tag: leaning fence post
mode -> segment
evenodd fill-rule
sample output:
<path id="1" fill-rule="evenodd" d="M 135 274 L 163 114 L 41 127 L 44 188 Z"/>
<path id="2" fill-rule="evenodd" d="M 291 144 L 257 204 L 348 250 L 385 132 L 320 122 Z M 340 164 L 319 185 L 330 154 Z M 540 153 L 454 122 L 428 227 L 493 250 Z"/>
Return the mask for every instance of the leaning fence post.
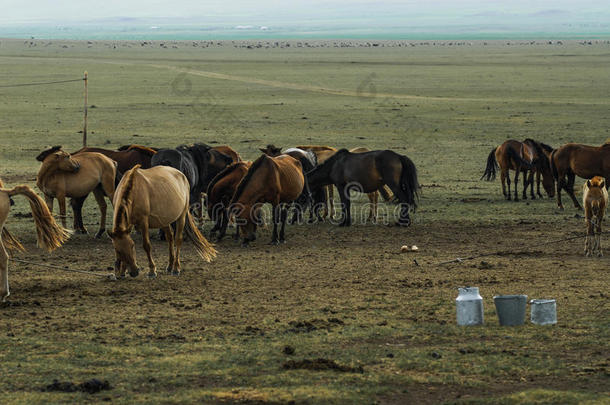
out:
<path id="1" fill-rule="evenodd" d="M 87 120 L 88 110 L 87 106 L 88 102 L 88 74 L 86 70 L 84 73 L 84 118 L 83 139 L 83 147 L 87 147 Z"/>

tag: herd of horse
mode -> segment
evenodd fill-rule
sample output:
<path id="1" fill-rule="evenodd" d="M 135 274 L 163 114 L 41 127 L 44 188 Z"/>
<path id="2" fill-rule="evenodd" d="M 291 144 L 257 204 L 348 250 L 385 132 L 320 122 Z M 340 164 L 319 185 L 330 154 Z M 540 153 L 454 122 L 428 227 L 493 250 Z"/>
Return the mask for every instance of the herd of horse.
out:
<path id="1" fill-rule="evenodd" d="M 9 296 L 7 252 L 23 250 L 23 245 L 4 227 L 12 201 L 11 196 L 23 195 L 29 200 L 37 231 L 38 244 L 49 251 L 59 247 L 71 236 L 66 227 L 66 198 L 71 199 L 74 232 L 87 233 L 82 218 L 82 206 L 89 194 L 93 193 L 100 209 L 100 226 L 95 237 L 101 237 L 106 230 L 107 197 L 114 207 L 112 230 L 108 230 L 115 252 L 115 275 L 123 278 L 128 270 L 134 278 L 139 272 L 135 252 L 135 244 L 130 235 L 134 229 L 141 233 L 149 264 L 148 277 L 157 277 L 156 265 L 152 257 L 149 230 L 158 228 L 169 245 L 168 273 L 180 274 L 180 253 L 184 233 L 192 241 L 198 254 L 206 261 L 212 260 L 217 252 L 197 228 L 193 214 L 202 219 L 204 208 L 214 225 L 209 234 L 219 242 L 226 234 L 228 224 L 233 219 L 236 224 L 235 240 L 241 235 L 244 247 L 255 239 L 257 227 L 261 222 L 261 207 L 267 203 L 272 204 L 272 244 L 284 243 L 289 207 L 295 207 L 291 223 L 301 221 L 308 209 L 311 222 L 335 217 L 334 188 L 338 189 L 341 202 L 341 226 L 351 226 L 351 191 L 367 193 L 371 205 L 368 220 L 376 221 L 378 196 L 399 205 L 398 226 L 409 226 L 418 201 L 420 188 L 416 166 L 408 157 L 390 150 L 342 149 L 318 145 L 301 145 L 283 150 L 273 145 L 260 149 L 262 155 L 253 161 L 245 161 L 229 146 L 213 146 L 197 143 L 173 148 L 156 148 L 139 145 L 126 145 L 114 150 L 86 147 L 70 154 L 57 145 L 40 153 L 36 159 L 41 162 L 36 185 L 44 195 L 44 201 L 27 185 L 6 190 L 0 181 L 0 297 L 3 301 Z M 561 191 L 565 189 L 577 208 L 581 208 L 574 194 L 575 175 L 587 179 L 583 191 L 587 232 L 585 254 L 601 254 L 601 224 L 608 201 L 607 187 L 610 183 L 610 141 L 598 147 L 570 143 L 557 149 L 538 141 L 527 138 L 524 142 L 508 140 L 490 152 L 482 179 L 494 180 L 499 169 L 505 199 L 519 200 L 518 180 L 523 175 L 522 199 L 526 199 L 528 186 L 531 198 L 542 197 L 540 183 L 551 199 L 557 193 L 557 204 L 562 210 Z M 57 224 L 52 215 L 54 198 L 58 200 L 61 225 Z M 515 171 L 512 194 L 509 173 Z M 538 186 L 534 194 L 534 178 Z"/>

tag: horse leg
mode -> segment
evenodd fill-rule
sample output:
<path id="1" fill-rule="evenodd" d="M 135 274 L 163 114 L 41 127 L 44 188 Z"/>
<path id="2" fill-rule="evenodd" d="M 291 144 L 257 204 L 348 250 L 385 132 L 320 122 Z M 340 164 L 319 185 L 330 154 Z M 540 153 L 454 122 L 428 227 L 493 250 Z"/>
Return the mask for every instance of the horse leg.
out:
<path id="1" fill-rule="evenodd" d="M 10 295 L 8 279 L 8 255 L 6 251 L 2 242 L 1 237 L 0 238 L 0 298 L 4 303 L 9 295 Z"/>
<path id="2" fill-rule="evenodd" d="M 586 209 L 586 214 L 587 234 L 585 242 L 585 254 L 587 257 L 592 255 L 593 251 L 593 245 L 592 247 L 593 241 L 593 236 L 594 230 L 592 222 L 592 218 L 590 216 L 590 212 L 587 206 Z"/>
<path id="3" fill-rule="evenodd" d="M 100 188 L 96 188 L 93 192 L 99 207 L 101 215 L 100 222 L 100 226 L 97 233 L 96 232 L 95 238 L 101 238 L 106 228 L 107 204 L 105 200 L 105 196 L 104 192 Z M 147 234 L 148 236 L 148 231 Z"/>
<path id="4" fill-rule="evenodd" d="M 601 239 L 602 229 L 601 225 L 603 220 L 603 212 L 600 212 L 598 216 L 596 218 L 597 221 L 596 226 L 595 245 L 598 257 L 602 257 L 603 255 L 602 249 L 601 246 Z"/>
<path id="5" fill-rule="evenodd" d="M 65 228 L 66 220 L 66 200 L 64 195 L 57 195 L 58 205 L 59 205 L 60 215 L 62 222 L 62 223 Z"/>
<path id="6" fill-rule="evenodd" d="M 174 237 L 171 226 L 167 226 L 163 228 L 164 234 L 167 235 L 166 239 L 168 243 L 169 251 L 169 259 L 168 264 L 166 268 L 166 273 L 171 274 L 173 270 L 175 259 L 175 246 Z"/>
<path id="7" fill-rule="evenodd" d="M 520 166 L 518 166 L 515 171 L 514 184 L 514 201 L 518 201 L 518 181 L 520 169 Z"/>
<path id="8" fill-rule="evenodd" d="M 510 174 L 508 170 L 506 170 L 505 174 L 503 171 L 502 175 L 506 180 L 507 188 L 506 199 L 510 201 L 512 199 L 511 192 L 511 185 Z"/>
<path id="9" fill-rule="evenodd" d="M 524 177 L 525 179 L 525 175 L 528 175 L 527 181 L 526 183 L 530 188 L 530 196 L 532 200 L 536 199 L 534 192 L 534 171 L 533 169 L 529 171 L 529 175 L 527 171 L 525 172 Z M 527 187 L 525 187 L 524 192 L 524 199 L 526 199 Z"/>
<path id="10" fill-rule="evenodd" d="M 173 269 L 173 275 L 179 275 L 181 270 L 180 256 L 180 252 L 183 240 L 183 235 L 185 224 L 186 219 L 186 215 L 188 212 L 188 206 L 187 206 L 184 214 L 176 221 L 175 232 L 175 257 Z"/>
<path id="11" fill-rule="evenodd" d="M 339 226 L 351 226 L 351 202 L 348 187 L 344 184 L 337 186 L 341 200 L 342 218 Z"/>
<path id="12" fill-rule="evenodd" d="M 543 198 L 543 196 L 541 192 L 540 193 L 541 175 L 540 171 L 536 171 L 536 182 L 537 194 L 539 198 Z"/>
<path id="13" fill-rule="evenodd" d="M 568 176 L 568 182 L 566 190 L 569 195 L 574 203 L 574 207 L 579 210 L 583 210 L 580 204 L 576 198 L 575 195 L 574 191 L 575 175 L 574 173 L 569 173 Z"/>
<path id="14" fill-rule="evenodd" d="M 279 243 L 278 237 L 277 233 L 278 223 L 281 219 L 281 208 L 279 203 L 272 207 L 272 216 L 273 224 L 272 237 L 271 244 L 274 245 L 280 244 Z"/>
<path id="15" fill-rule="evenodd" d="M 78 233 L 87 234 L 87 231 L 84 225 L 82 218 L 82 209 L 85 199 L 86 201 L 87 196 L 77 198 L 73 198 L 69 201 L 73 211 L 73 229 Z"/>
<path id="16" fill-rule="evenodd" d="M 556 188 L 557 202 L 558 207 L 562 212 L 564 209 L 561 198 L 561 191 L 565 186 L 565 180 L 564 176 L 560 174 L 561 175 L 558 175 Z"/>
<path id="17" fill-rule="evenodd" d="M 148 278 L 157 278 L 156 266 L 153 258 L 151 252 L 151 247 L 149 231 L 148 220 L 145 220 L 140 228 L 140 232 L 142 233 L 143 247 L 147 255 L 148 260 L 149 264 L 149 269 Z"/>
<path id="18" fill-rule="evenodd" d="M 219 233 L 217 238 L 217 242 L 218 241 L 222 240 L 226 234 L 227 229 L 229 220 L 228 214 L 226 209 L 222 209 L 222 211 L 220 214 L 219 220 L 220 224 Z"/>
<path id="19" fill-rule="evenodd" d="M 335 213 L 334 198 L 334 188 L 332 184 L 327 186 L 328 194 L 329 213 L 329 217 L 331 220 L 334 219 L 336 212 Z"/>
<path id="20" fill-rule="evenodd" d="M 279 241 L 280 243 L 284 243 L 286 242 L 285 237 L 285 227 L 287 219 L 288 213 L 288 209 L 286 205 L 287 204 L 280 204 L 281 208 L 281 227 L 279 235 Z"/>

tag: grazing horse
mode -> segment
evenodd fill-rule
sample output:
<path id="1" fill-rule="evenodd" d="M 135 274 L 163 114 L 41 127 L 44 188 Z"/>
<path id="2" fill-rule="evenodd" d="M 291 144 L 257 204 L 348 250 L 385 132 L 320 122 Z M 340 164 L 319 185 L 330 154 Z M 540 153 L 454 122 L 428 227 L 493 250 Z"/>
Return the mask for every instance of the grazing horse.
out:
<path id="1" fill-rule="evenodd" d="M 587 225 L 587 237 L 585 241 L 585 255 L 591 256 L 597 252 L 597 256 L 603 256 L 602 251 L 601 232 L 602 234 L 602 223 L 608 202 L 608 191 L 606 188 L 606 180 L 600 176 L 596 176 L 589 180 L 585 181 L 582 190 L 582 202 L 585 209 L 585 221 Z"/>
<path id="2" fill-rule="evenodd" d="M 565 189 L 573 201 L 575 208 L 582 209 L 574 194 L 575 175 L 588 180 L 598 175 L 606 179 L 606 188 L 610 183 L 610 141 L 606 143 L 598 147 L 585 145 L 581 144 L 569 143 L 553 151 L 551 155 L 551 166 L 554 177 L 557 182 L 557 202 L 558 206 L 562 211 L 564 207 L 561 200 L 561 190 Z"/>
<path id="3" fill-rule="evenodd" d="M 316 196 L 312 196 L 307 188 L 307 180 L 305 179 L 305 187 L 302 194 L 298 197 L 294 204 L 295 208 L 294 214 L 289 222 L 292 224 L 301 222 L 303 217 L 303 211 L 309 207 L 310 215 L 309 222 L 313 222 L 315 214 L 320 222 L 322 218 L 319 207 L 325 204 L 325 195 L 324 190 L 320 189 Z M 271 144 L 259 150 L 269 156 L 274 157 L 279 156 L 283 154 L 291 156 L 300 161 L 304 175 L 306 178 L 306 173 L 314 169 L 317 165 L 317 158 L 314 152 L 296 148 L 289 148 L 283 151 L 279 148 Z"/>
<path id="4" fill-rule="evenodd" d="M 536 177 L 537 196 L 541 198 L 543 197 L 540 191 L 541 177 L 544 190 L 551 199 L 555 194 L 555 185 L 550 163 L 550 156 L 553 150 L 552 147 L 544 143 L 529 138 L 523 141 L 524 144 L 529 146 L 534 154 L 532 163 L 533 167 L 529 174 L 528 181 L 531 188 L 530 191 L 531 199 L 535 199 L 534 190 L 534 173 Z"/>
<path id="5" fill-rule="evenodd" d="M 124 175 L 116 190 L 113 201 L 114 208 L 115 206 L 113 228 L 108 234 L 112 240 L 116 255 L 115 270 L 117 277 L 124 278 L 128 266 L 130 276 L 135 277 L 140 273 L 136 260 L 135 245 L 129 234 L 135 226 L 143 236 L 143 246 L 148 258 L 149 266 L 149 278 L 157 277 L 156 266 L 151 253 L 151 246 L 148 229 L 164 229 L 169 246 L 169 263 L 166 272 L 178 275 L 181 269 L 180 252 L 183 239 L 183 231 L 192 240 L 199 255 L 208 262 L 216 255 L 216 250 L 199 232 L 189 211 L 189 185 L 185 175 L 173 168 L 161 166 L 143 170 L 137 165 Z M 175 221 L 176 229 L 174 235 L 171 226 Z"/>
<path id="6" fill-rule="evenodd" d="M 600 176 L 596 176 L 591 179 L 586 181 L 583 186 L 583 204 L 585 208 L 585 219 L 587 226 L 587 233 L 585 245 L 585 252 L 586 256 L 590 256 L 597 252 L 598 256 L 602 257 L 601 240 L 601 234 L 602 230 L 601 226 L 608 202 L 608 192 L 606 188 L 606 180 Z"/>
<path id="7" fill-rule="evenodd" d="M 50 211 L 53 212 L 53 199 L 57 198 L 59 206 L 62 225 L 66 227 L 66 208 L 65 201 L 66 197 L 72 198 L 72 205 L 74 213 L 74 231 L 82 233 L 88 233 L 82 221 L 82 215 L 78 207 L 78 201 L 83 201 L 89 193 L 93 192 L 100 209 L 101 216 L 99 229 L 95 238 L 100 238 L 105 230 L 107 205 L 104 198 L 105 196 L 112 199 L 115 190 L 116 168 L 116 162 L 104 155 L 94 152 L 82 152 L 76 155 L 71 155 L 61 149 L 61 146 L 55 146 L 39 154 L 36 159 L 42 162 L 37 178 L 37 186 L 44 193 L 46 202 Z"/>
<path id="8" fill-rule="evenodd" d="M 29 202 L 37 233 L 37 237 L 38 245 L 48 251 L 51 251 L 61 246 L 69 237 L 69 232 L 65 229 L 57 224 L 54 219 L 45 202 L 29 187 L 25 185 L 21 185 L 11 189 L 5 189 L 0 179 L 0 288 L 0 297 L 3 303 L 10 294 L 8 279 L 8 260 L 9 256 L 7 251 L 25 251 L 23 245 L 14 237 L 10 233 L 4 226 L 8 216 L 11 204 L 10 196 L 22 195 L 27 198 Z"/>
<path id="9" fill-rule="evenodd" d="M 75 152 L 71 153 L 72 156 L 84 152 L 95 152 L 100 153 L 108 157 L 117 162 L 117 171 L 121 174 L 132 168 L 137 164 L 140 164 L 142 168 L 150 168 L 152 156 L 157 152 L 150 148 L 138 145 L 130 145 L 126 150 L 111 150 L 93 147 L 85 147 Z"/>
<path id="10" fill-rule="evenodd" d="M 356 189 L 367 194 L 377 190 L 387 184 L 399 201 L 400 207 L 400 216 L 397 225 L 406 226 L 410 225 L 409 211 L 416 208 L 416 200 L 419 194 L 419 186 L 416 167 L 409 158 L 389 150 L 382 150 L 360 153 L 352 153 L 345 149 L 337 152 L 324 163 L 308 174 L 309 187 L 312 191 L 326 185 L 333 184 L 338 188 L 342 204 L 343 216 L 340 226 L 351 226 L 351 211 L 350 190 Z"/>
<path id="11" fill-rule="evenodd" d="M 495 180 L 498 164 L 501 171 L 502 192 L 507 200 L 511 200 L 511 192 L 510 187 L 511 183 L 509 174 L 509 170 L 515 170 L 514 185 L 514 200 L 518 202 L 518 182 L 519 174 L 523 171 L 524 178 L 523 199 L 527 198 L 526 191 L 529 184 L 527 181 L 527 172 L 533 168 L 534 152 L 534 148 L 515 140 L 507 140 L 501 145 L 493 149 L 489 154 L 485 171 L 481 179 L 485 178 L 488 181 Z M 508 187 L 508 193 L 506 189 L 506 184 Z"/>
<path id="12" fill-rule="evenodd" d="M 231 202 L 231 210 L 235 213 L 240 232 L 243 236 L 243 246 L 247 246 L 249 242 L 255 240 L 256 224 L 259 219 L 260 209 L 263 203 L 271 203 L 273 215 L 272 245 L 285 242 L 285 227 L 287 216 L 287 210 L 286 205 L 295 201 L 303 191 L 305 184 L 301 163 L 289 155 L 270 157 L 264 154 L 255 161 L 239 184 Z M 278 226 L 281 222 L 281 229 L 278 236 Z"/>
<path id="13" fill-rule="evenodd" d="M 214 177 L 210 183 L 207 190 L 207 208 L 210 219 L 216 223 L 210 231 L 211 238 L 218 232 L 217 241 L 220 241 L 225 235 L 229 220 L 229 214 L 228 210 L 230 202 L 239 183 L 246 174 L 252 163 L 248 161 L 242 161 L 231 164 Z M 237 231 L 234 237 L 237 239 L 239 234 Z"/>

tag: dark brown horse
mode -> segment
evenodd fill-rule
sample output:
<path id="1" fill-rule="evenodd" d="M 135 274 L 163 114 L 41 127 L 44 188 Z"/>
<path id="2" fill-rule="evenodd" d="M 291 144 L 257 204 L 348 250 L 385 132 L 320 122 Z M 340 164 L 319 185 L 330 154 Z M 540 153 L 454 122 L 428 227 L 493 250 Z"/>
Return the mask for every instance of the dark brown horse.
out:
<path id="1" fill-rule="evenodd" d="M 209 184 L 207 191 L 207 208 L 210 219 L 216 223 L 210 231 L 211 238 L 218 232 L 217 241 L 220 241 L 225 235 L 229 220 L 229 214 L 228 209 L 232 198 L 238 185 L 248 171 L 252 163 L 248 161 L 240 161 L 229 166 L 216 175 Z M 234 237 L 238 238 L 239 233 L 237 231 Z"/>
<path id="2" fill-rule="evenodd" d="M 305 185 L 305 181 L 300 162 L 289 155 L 281 155 L 277 157 L 269 157 L 263 153 L 252 165 L 238 186 L 231 202 L 231 210 L 235 213 L 240 232 L 244 236 L 243 241 L 244 246 L 255 239 L 256 225 L 260 218 L 260 208 L 265 203 L 272 203 L 273 223 L 272 245 L 285 242 L 285 227 L 287 216 L 287 205 L 295 201 L 301 194 Z M 281 229 L 278 236 L 278 226 L 281 222 Z"/>
<path id="3" fill-rule="evenodd" d="M 238 162 L 242 160 L 239 154 L 233 149 L 230 146 L 226 145 L 222 145 L 218 146 L 215 146 L 211 148 L 213 149 L 228 156 L 232 159 L 234 163 Z"/>
<path id="4" fill-rule="evenodd" d="M 398 225 L 409 226 L 411 222 L 409 211 L 416 208 L 419 186 L 416 167 L 409 158 L 389 150 L 382 150 L 360 153 L 352 153 L 343 148 L 307 175 L 310 189 L 313 193 L 319 188 L 333 183 L 338 189 L 342 203 L 343 217 L 340 226 L 351 226 L 351 212 L 350 191 L 354 190 L 365 193 L 370 193 L 380 189 L 383 185 L 387 185 L 398 199 L 400 206 L 400 213 Z"/>
<path id="5" fill-rule="evenodd" d="M 553 151 L 551 155 L 551 166 L 553 174 L 557 183 L 557 203 L 559 208 L 563 210 L 563 205 L 561 199 L 561 190 L 565 189 L 577 209 L 582 209 L 574 194 L 574 189 L 575 175 L 588 180 L 598 175 L 605 178 L 605 184 L 610 185 L 610 141 L 598 147 L 585 145 L 581 144 L 569 143 Z"/>
<path id="6" fill-rule="evenodd" d="M 523 199 L 527 198 L 526 192 L 528 184 L 527 179 L 527 172 L 533 168 L 534 152 L 534 148 L 516 140 L 507 140 L 501 145 L 493 149 L 488 156 L 486 169 L 481 179 L 485 178 L 488 182 L 494 180 L 496 176 L 496 171 L 499 165 L 501 172 L 502 193 L 507 200 L 511 200 L 511 192 L 510 188 L 511 184 L 509 170 L 515 170 L 514 185 L 514 200 L 518 202 L 518 182 L 519 174 L 523 173 L 524 178 Z M 508 185 L 508 191 L 505 189 Z"/>
<path id="7" fill-rule="evenodd" d="M 552 147 L 544 143 L 528 138 L 523 143 L 529 146 L 532 151 L 533 149 L 534 157 L 532 163 L 533 167 L 529 174 L 528 181 L 531 188 L 530 190 L 531 198 L 535 200 L 534 189 L 534 174 L 536 177 L 537 196 L 541 198 L 543 197 L 540 191 L 541 178 L 542 180 L 543 187 L 547 194 L 551 199 L 555 194 L 555 184 L 553 175 L 550 164 L 550 156 L 553 150 Z"/>
<path id="8" fill-rule="evenodd" d="M 117 163 L 117 170 L 122 174 L 134 167 L 135 165 L 140 164 L 143 169 L 151 168 L 151 158 L 157 152 L 154 150 L 145 146 L 135 145 L 129 145 L 127 149 L 123 150 L 112 150 L 94 147 L 84 147 L 77 151 L 72 153 L 72 156 L 82 152 L 97 152 L 109 157 Z"/>

